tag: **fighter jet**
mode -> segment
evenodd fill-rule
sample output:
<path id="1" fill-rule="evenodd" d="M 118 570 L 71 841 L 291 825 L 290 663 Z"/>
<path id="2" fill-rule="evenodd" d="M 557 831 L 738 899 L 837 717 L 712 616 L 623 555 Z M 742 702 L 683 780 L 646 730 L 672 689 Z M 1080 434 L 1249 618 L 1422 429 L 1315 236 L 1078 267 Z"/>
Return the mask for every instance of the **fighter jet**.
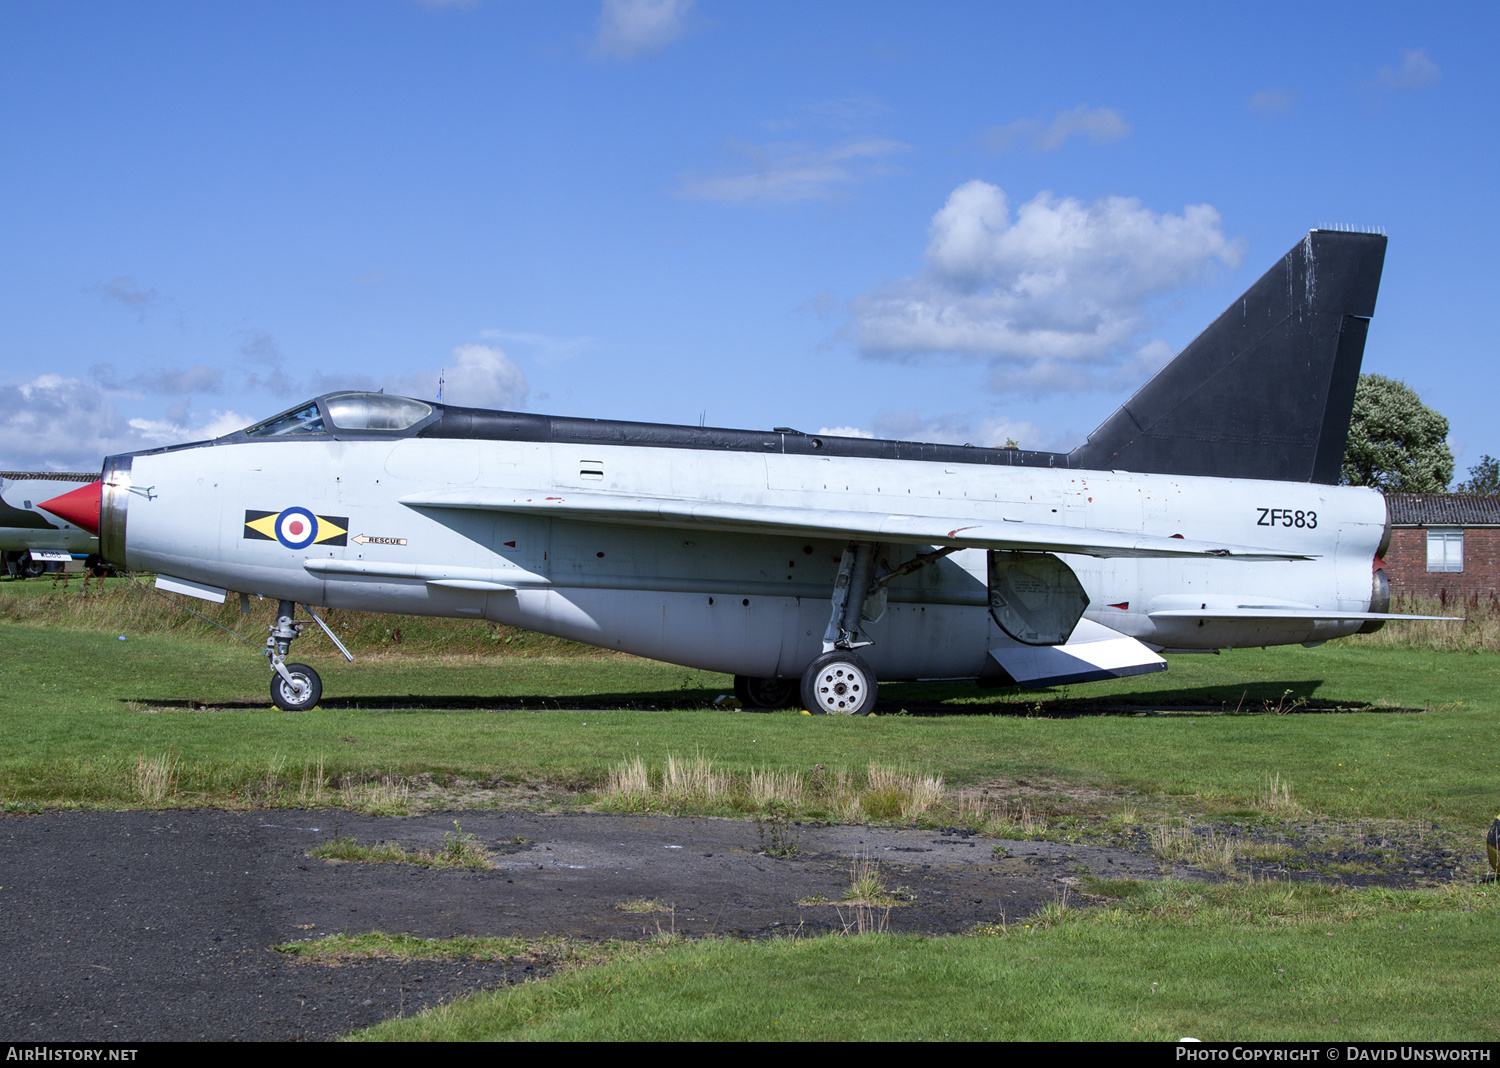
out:
<path id="1" fill-rule="evenodd" d="M 158 572 L 160 586 L 221 602 L 229 589 L 276 599 L 279 608 L 267 640 L 273 702 L 287 711 L 313 707 L 323 691 L 316 671 L 287 657 L 314 606 L 484 619 L 736 677 L 736 693 L 751 708 L 800 704 L 814 713 L 861 714 L 874 709 L 878 680 L 965 679 L 1036 686 L 1164 670 L 1162 652 L 1319 642 L 1380 626 L 1390 601 L 1381 561 L 1391 531 L 1380 493 L 1336 484 L 1386 247 L 1384 235 L 1313 230 L 1080 446 L 1067 454 L 842 437 L 778 428 L 770 432 L 571 418 L 476 409 L 368 392 L 329 393 L 220 439 L 106 458 L 100 482 L 42 506 L 100 534 L 104 559 L 123 568 Z"/>
<path id="2" fill-rule="evenodd" d="M 7 572 L 14 576 L 37 577 L 81 554 L 91 566 L 97 563 L 98 541 L 95 530 L 81 528 L 66 520 L 59 522 L 38 511 L 39 504 L 78 489 L 80 484 L 97 483 L 97 477 L 90 473 L 53 472 L 0 472 L 0 554 Z"/>

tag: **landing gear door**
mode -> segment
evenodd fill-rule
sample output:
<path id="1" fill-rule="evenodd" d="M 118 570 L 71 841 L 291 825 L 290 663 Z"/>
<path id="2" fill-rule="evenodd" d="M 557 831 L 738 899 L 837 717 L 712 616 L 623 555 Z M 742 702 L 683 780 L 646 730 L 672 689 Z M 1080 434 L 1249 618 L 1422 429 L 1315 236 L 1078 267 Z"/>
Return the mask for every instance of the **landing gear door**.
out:
<path id="1" fill-rule="evenodd" d="M 997 624 L 1013 639 L 1028 645 L 1059 645 L 1066 642 L 1090 603 L 1078 577 L 1066 563 L 1053 554 L 1015 552 L 992 550 L 988 552 L 988 587 L 990 611 Z"/>

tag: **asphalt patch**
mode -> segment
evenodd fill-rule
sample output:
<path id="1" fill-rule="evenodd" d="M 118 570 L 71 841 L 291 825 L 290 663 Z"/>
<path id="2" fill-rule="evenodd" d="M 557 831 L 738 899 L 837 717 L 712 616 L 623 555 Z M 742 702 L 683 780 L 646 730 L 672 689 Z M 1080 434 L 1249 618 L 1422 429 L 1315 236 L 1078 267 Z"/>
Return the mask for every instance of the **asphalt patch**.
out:
<path id="1" fill-rule="evenodd" d="M 1128 848 L 982 839 L 960 831 L 786 824 L 775 829 L 774 857 L 754 822 L 723 819 L 585 814 L 449 813 L 382 819 L 334 811 L 201 811 L 53 812 L 0 818 L 0 1034 L 6 1041 L 324 1040 L 476 990 L 535 979 L 549 969 L 533 962 L 345 960 L 329 966 L 273 951 L 275 945 L 332 934 L 380 931 L 430 937 L 563 935 L 587 939 L 641 939 L 658 935 L 764 937 L 795 931 L 810 934 L 845 930 L 857 921 L 853 909 L 841 903 L 856 862 L 878 865 L 881 880 L 907 902 L 878 917 L 892 932 L 953 933 L 984 923 L 1016 921 L 1067 893 L 1085 874 L 1154 879 L 1166 871 L 1156 858 Z M 331 863 L 306 855 L 329 837 L 354 836 L 362 845 L 391 840 L 411 850 L 440 850 L 455 821 L 491 852 L 494 868 L 478 872 L 399 864 Z M 671 911 L 633 914 L 619 905 L 654 898 Z"/>

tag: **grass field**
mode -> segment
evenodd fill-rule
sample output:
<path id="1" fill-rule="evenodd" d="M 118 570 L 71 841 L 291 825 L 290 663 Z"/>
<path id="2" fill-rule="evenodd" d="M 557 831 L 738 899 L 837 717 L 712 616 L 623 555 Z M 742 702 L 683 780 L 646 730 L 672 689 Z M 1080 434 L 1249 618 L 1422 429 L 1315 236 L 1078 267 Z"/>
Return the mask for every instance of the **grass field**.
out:
<path id="1" fill-rule="evenodd" d="M 1185 1036 L 1208 1040 L 1496 1041 L 1500 1033 L 1493 995 L 1493 941 L 1500 895 L 1493 888 L 1407 893 L 1169 882 L 1102 884 L 1112 903 L 1088 910 L 1051 910 L 1035 922 L 948 938 L 872 935 L 750 943 L 716 940 L 627 956 L 523 986 L 472 996 L 411 1019 L 389 1021 L 357 1037 L 384 1040 L 719 1040 L 768 1039 L 1173 1041 Z"/>
<path id="2" fill-rule="evenodd" d="M 6 804 L 139 803 L 138 761 L 171 754 L 176 778 L 161 804 L 289 803 L 306 770 L 321 762 L 325 777 L 429 774 L 478 781 L 537 782 L 575 790 L 599 787 L 618 763 L 637 756 L 656 766 L 668 753 L 703 753 L 726 771 L 824 766 L 859 773 L 873 760 L 938 775 L 952 788 L 1016 779 L 1059 785 L 1058 798 L 1092 791 L 1157 799 L 1216 812 L 1246 806 L 1275 775 L 1305 809 L 1338 818 L 1428 818 L 1472 827 L 1494 815 L 1500 743 L 1493 730 L 1500 692 L 1500 660 L 1486 654 L 1336 645 L 1172 658 L 1168 674 L 1038 692 L 980 691 L 971 686 L 887 685 L 881 715 L 859 719 L 719 711 L 711 704 L 730 689 L 728 678 L 619 656 L 385 654 L 354 663 L 318 660 L 330 698 L 315 711 L 289 716 L 269 708 L 265 661 L 237 642 L 167 633 L 119 636 L 107 631 L 0 625 L 0 732 L 0 791 Z M 1241 714 L 1140 714 L 1185 706 L 1239 707 Z M 1365 708 L 1350 712 L 1307 712 L 1299 700 Z M 1101 703 L 1110 713 L 1086 714 L 1078 703 Z M 904 703 L 928 711 L 902 716 Z"/>
<path id="3" fill-rule="evenodd" d="M 1131 814 L 1163 824 L 1191 816 L 1337 826 L 1382 823 L 1477 843 L 1500 806 L 1500 657 L 1442 634 L 1397 645 L 1388 639 L 1170 658 L 1168 674 L 1029 693 L 914 684 L 882 686 L 880 716 L 852 719 L 716 709 L 731 680 L 480 624 L 334 614 L 359 659 L 346 666 L 319 636 L 297 648 L 324 675 L 327 700 L 315 711 L 291 716 L 270 709 L 266 663 L 253 649 L 121 579 L 82 595 L 74 583 L 0 583 L 0 798 L 8 812 L 46 806 L 349 804 L 370 811 L 408 811 L 427 792 L 440 804 L 618 805 L 609 787 L 639 757 L 655 808 L 736 815 L 765 807 L 750 787 L 771 772 L 800 775 L 802 815 L 863 818 L 907 817 L 906 801 L 877 808 L 875 770 L 938 780 L 942 798 L 920 818 L 944 821 L 975 814 L 974 797 L 1027 798 L 1042 834 L 1069 833 L 1071 817 Z M 1236 880 L 1210 891 L 1199 885 L 1098 886 L 1108 905 L 1057 913 L 1039 925 L 957 939 L 832 938 L 752 944 L 711 942 L 627 956 L 376 1030 L 379 1037 L 954 1037 L 1115 1038 L 1500 1037 L 1486 990 L 1496 926 L 1494 888 L 1295 891 Z M 667 754 L 710 765 L 729 787 L 718 793 L 667 790 Z M 859 804 L 836 812 L 816 781 L 846 775 Z M 242 620 L 230 605 L 215 616 L 259 642 L 268 609 Z"/>

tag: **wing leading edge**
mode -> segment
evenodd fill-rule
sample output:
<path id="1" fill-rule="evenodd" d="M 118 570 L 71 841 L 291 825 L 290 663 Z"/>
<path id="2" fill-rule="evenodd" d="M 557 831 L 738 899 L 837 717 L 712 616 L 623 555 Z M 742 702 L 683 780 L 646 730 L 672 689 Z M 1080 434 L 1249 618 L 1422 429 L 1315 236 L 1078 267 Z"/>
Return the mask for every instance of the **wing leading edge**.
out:
<path id="1" fill-rule="evenodd" d="M 1268 549 L 1006 519 L 997 521 L 695 500 L 580 493 L 522 497 L 500 491 L 466 490 L 406 495 L 399 502 L 412 508 L 498 511 L 583 521 L 675 529 L 694 529 L 747 534 L 845 538 L 902 544 L 1074 554 L 1106 558 L 1181 558 L 1228 557 L 1245 560 L 1309 560 L 1309 555 Z"/>

